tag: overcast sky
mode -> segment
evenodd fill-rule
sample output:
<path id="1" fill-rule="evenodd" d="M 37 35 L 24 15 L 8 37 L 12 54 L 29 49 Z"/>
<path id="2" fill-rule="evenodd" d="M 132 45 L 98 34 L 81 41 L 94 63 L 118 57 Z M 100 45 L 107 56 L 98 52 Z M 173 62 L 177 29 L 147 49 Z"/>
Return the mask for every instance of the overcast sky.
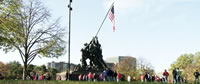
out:
<path id="1" fill-rule="evenodd" d="M 158 72 L 162 71 L 169 68 L 171 63 L 173 63 L 181 54 L 188 53 L 194 53 L 200 51 L 200 16 L 200 1 L 198 0 L 115 0 L 115 15 L 116 31 L 112 33 L 112 25 L 111 21 L 107 18 L 98 36 L 100 42 L 102 46 L 104 59 L 113 56 L 132 56 L 138 58 L 143 58 L 150 62 L 154 67 L 154 69 Z M 73 0 L 72 7 L 73 8 L 72 15 L 71 53 L 71 62 L 76 64 L 80 63 L 81 54 L 80 49 L 84 47 L 83 44 L 90 41 L 97 31 L 107 11 L 113 0 Z M 41 0 L 47 8 L 51 10 L 52 15 L 52 19 L 59 17 L 61 17 L 61 23 L 64 27 L 68 28 L 68 7 L 67 9 L 68 0 Z M 0 61 L 7 63 L 10 61 L 17 60 L 23 63 L 18 53 L 11 52 L 5 55 L 1 50 L 0 52 Z M 44 59 L 36 58 L 31 64 L 39 65 L 44 64 L 51 61 L 63 61 L 67 62 L 67 54 L 57 59 L 52 59 L 42 58 Z M 69 38 L 65 38 L 66 40 Z"/>

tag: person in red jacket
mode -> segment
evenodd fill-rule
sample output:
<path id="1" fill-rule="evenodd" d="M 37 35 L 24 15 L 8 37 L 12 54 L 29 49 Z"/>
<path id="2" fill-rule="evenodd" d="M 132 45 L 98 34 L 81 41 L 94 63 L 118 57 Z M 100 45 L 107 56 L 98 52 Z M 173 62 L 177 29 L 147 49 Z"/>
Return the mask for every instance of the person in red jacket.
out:
<path id="1" fill-rule="evenodd" d="M 165 69 L 163 73 L 164 79 L 165 77 L 165 82 L 168 82 L 168 78 L 169 74 L 166 69 Z"/>
<path id="2" fill-rule="evenodd" d="M 42 73 L 40 76 L 40 80 L 44 80 L 44 75 Z"/>
<path id="3" fill-rule="evenodd" d="M 119 72 L 117 75 L 117 81 L 118 83 L 121 79 L 121 74 Z"/>
<path id="4" fill-rule="evenodd" d="M 143 81 L 144 83 L 144 74 L 142 74 L 140 78 L 142 83 Z"/>
<path id="5" fill-rule="evenodd" d="M 99 76 L 99 80 L 103 80 L 104 78 L 103 74 L 101 73 Z"/>
<path id="6" fill-rule="evenodd" d="M 88 75 L 88 80 L 91 81 L 92 81 L 93 77 L 93 75 L 90 71 Z"/>

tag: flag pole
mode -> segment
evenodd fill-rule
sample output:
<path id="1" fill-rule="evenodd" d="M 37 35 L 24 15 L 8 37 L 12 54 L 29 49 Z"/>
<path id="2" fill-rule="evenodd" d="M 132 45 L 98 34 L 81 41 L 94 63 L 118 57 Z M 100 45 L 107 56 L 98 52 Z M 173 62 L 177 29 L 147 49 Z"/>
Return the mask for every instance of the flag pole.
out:
<path id="1" fill-rule="evenodd" d="M 108 11 L 101 24 L 95 36 L 96 37 L 101 29 L 103 24 L 104 23 L 107 16 L 108 16 L 109 12 L 114 4 L 114 2 L 113 2 Z"/>
<path id="2" fill-rule="evenodd" d="M 72 7 L 71 6 L 72 0 L 69 0 L 69 6 L 68 4 L 69 12 L 69 35 L 68 42 L 69 40 L 68 47 L 68 69 L 66 73 L 67 80 L 70 80 L 70 48 L 71 34 L 71 15 Z"/>

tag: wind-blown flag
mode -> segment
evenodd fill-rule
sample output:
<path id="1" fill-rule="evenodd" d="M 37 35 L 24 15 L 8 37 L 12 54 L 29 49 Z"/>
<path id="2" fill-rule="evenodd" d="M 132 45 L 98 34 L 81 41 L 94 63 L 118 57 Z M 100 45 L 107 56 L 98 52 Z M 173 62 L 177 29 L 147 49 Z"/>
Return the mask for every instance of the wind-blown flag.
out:
<path id="1" fill-rule="evenodd" d="M 114 5 L 113 5 L 109 13 L 109 17 L 113 25 L 113 33 L 115 30 L 115 25 L 114 12 Z"/>

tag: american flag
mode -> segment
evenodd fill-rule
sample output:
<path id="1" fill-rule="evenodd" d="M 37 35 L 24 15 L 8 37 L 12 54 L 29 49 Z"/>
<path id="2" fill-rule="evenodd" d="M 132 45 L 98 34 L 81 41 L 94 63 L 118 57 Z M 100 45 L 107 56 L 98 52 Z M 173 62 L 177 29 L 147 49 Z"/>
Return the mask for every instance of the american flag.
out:
<path id="1" fill-rule="evenodd" d="M 113 33 L 115 30 L 115 25 L 114 12 L 114 5 L 113 5 L 109 13 L 109 17 L 113 25 Z"/>

